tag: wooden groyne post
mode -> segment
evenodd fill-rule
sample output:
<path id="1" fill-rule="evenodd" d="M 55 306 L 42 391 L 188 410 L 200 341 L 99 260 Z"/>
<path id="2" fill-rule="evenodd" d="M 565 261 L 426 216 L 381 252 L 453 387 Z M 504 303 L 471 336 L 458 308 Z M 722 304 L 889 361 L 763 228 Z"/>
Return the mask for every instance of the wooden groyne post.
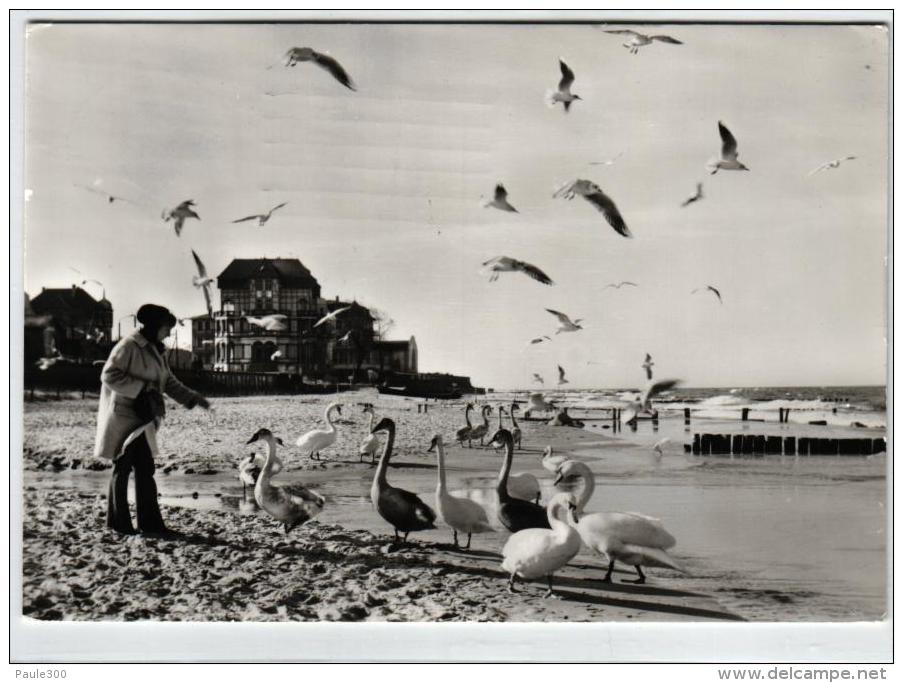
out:
<path id="1" fill-rule="evenodd" d="M 759 457 L 766 455 L 847 456 L 867 456 L 886 451 L 886 438 L 824 438 L 741 434 L 725 435 L 696 433 L 690 450 L 695 455 L 743 455 Z"/>

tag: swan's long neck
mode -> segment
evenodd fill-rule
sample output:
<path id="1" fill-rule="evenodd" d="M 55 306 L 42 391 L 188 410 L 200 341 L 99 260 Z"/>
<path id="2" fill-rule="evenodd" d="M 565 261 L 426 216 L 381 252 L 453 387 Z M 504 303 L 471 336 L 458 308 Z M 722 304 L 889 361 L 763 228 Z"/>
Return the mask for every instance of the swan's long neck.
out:
<path id="1" fill-rule="evenodd" d="M 487 415 L 488 415 L 488 412 L 486 407 L 484 407 L 482 411 L 483 424 L 488 430 L 489 423 Z"/>
<path id="2" fill-rule="evenodd" d="M 465 410 L 465 417 L 466 423 L 468 427 L 472 427 L 472 424 L 469 417 L 469 414 L 472 409 L 473 408 L 469 405 L 468 405 Z"/>
<path id="3" fill-rule="evenodd" d="M 500 501 L 504 501 L 510 498 L 507 487 L 509 475 L 513 460 L 513 442 L 510 434 L 502 433 L 501 437 L 504 441 L 505 453 L 503 464 L 497 482 L 497 493 Z"/>
<path id="4" fill-rule="evenodd" d="M 325 419 L 328 425 L 329 431 L 335 432 L 335 427 L 331 415 L 333 410 L 336 407 L 333 403 L 326 408 L 325 415 Z"/>
<path id="5" fill-rule="evenodd" d="M 374 478 L 374 484 L 382 488 L 387 485 L 387 481 L 386 476 L 389 460 L 391 456 L 394 443 L 395 433 L 395 427 L 392 425 L 387 428 L 388 436 Z"/>
<path id="6" fill-rule="evenodd" d="M 267 449 L 267 453 L 264 465 L 258 477 L 256 486 L 261 487 L 269 485 L 269 481 L 276 461 L 276 442 L 273 436 L 266 437 Z M 253 464 L 253 458 L 250 463 Z"/>
<path id="7" fill-rule="evenodd" d="M 368 433 L 372 430 L 374 422 L 375 416 L 373 412 L 369 412 L 368 415 L 369 419 L 368 426 Z"/>
<path id="8" fill-rule="evenodd" d="M 438 476 L 437 493 L 443 493 L 447 491 L 446 471 L 445 466 L 444 447 L 441 441 L 436 444 L 437 456 Z"/>
<path id="9" fill-rule="evenodd" d="M 499 408 L 498 413 L 498 429 L 502 429 L 504 426 L 502 421 L 504 412 L 503 408 Z"/>
<path id="10" fill-rule="evenodd" d="M 558 504 L 550 506 L 547 512 L 548 521 L 553 532 L 562 533 L 562 532 L 567 533 L 570 527 L 567 521 L 567 512 L 559 502 Z"/>
<path id="11" fill-rule="evenodd" d="M 509 414 L 510 416 L 513 428 L 518 428 L 518 422 L 517 424 L 515 417 L 514 412 L 512 409 Z"/>
<path id="12" fill-rule="evenodd" d="M 582 482 L 582 486 L 577 501 L 577 513 L 582 514 L 585 506 L 592 496 L 595 488 L 594 474 L 588 469 L 581 471 L 580 476 Z"/>

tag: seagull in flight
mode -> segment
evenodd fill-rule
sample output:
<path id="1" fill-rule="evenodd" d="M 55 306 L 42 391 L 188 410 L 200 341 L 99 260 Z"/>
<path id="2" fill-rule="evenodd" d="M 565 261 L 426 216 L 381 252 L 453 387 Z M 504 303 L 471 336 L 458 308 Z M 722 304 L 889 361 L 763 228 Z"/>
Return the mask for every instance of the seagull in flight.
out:
<path id="1" fill-rule="evenodd" d="M 559 386 L 570 382 L 565 378 L 565 371 L 562 366 L 558 365 L 558 372 L 559 376 L 558 383 Z"/>
<path id="2" fill-rule="evenodd" d="M 197 253 L 192 248 L 191 252 L 195 262 L 199 274 L 193 277 L 192 282 L 195 287 L 203 290 L 208 314 L 212 319 L 213 315 L 213 310 L 210 287 L 215 279 L 208 276 L 207 270 Z"/>
<path id="3" fill-rule="evenodd" d="M 747 171 L 749 170 L 745 165 L 738 161 L 737 141 L 729 129 L 719 120 L 718 125 L 719 133 L 722 141 L 721 158 L 716 160 L 710 160 L 706 166 L 712 176 L 719 170 L 734 170 Z"/>
<path id="4" fill-rule="evenodd" d="M 173 219 L 176 236 L 180 236 L 184 223 L 187 218 L 194 218 L 200 220 L 200 217 L 193 209 L 195 202 L 189 199 L 183 202 L 173 209 L 163 212 L 162 217 L 165 223 Z"/>
<path id="5" fill-rule="evenodd" d="M 645 355 L 645 359 L 641 367 L 645 370 L 647 380 L 652 380 L 652 367 L 654 363 L 650 354 L 647 352 Z"/>
<path id="6" fill-rule="evenodd" d="M 619 289 L 623 286 L 630 286 L 637 287 L 638 285 L 631 281 L 622 281 L 616 284 L 614 282 L 607 285 L 602 289 L 612 288 Z"/>
<path id="7" fill-rule="evenodd" d="M 637 400 L 630 403 L 622 416 L 622 422 L 628 423 L 635 419 L 640 412 L 652 413 L 652 398 L 665 391 L 672 389 L 682 382 L 680 380 L 668 379 L 655 382 L 649 381 L 646 386 L 640 394 Z"/>
<path id="8" fill-rule="evenodd" d="M 540 269 L 532 264 L 505 256 L 499 256 L 482 263 L 482 266 L 492 273 L 489 282 L 495 282 L 498 278 L 500 273 L 505 272 L 522 272 L 538 282 L 548 285 L 554 284 L 552 280 Z"/>
<path id="9" fill-rule="evenodd" d="M 539 337 L 532 339 L 530 343 L 533 344 L 543 343 L 545 340 L 552 341 L 551 337 L 550 337 L 546 335 L 541 336 L 543 337 Z"/>
<path id="10" fill-rule="evenodd" d="M 544 381 L 542 377 L 537 373 L 533 373 L 533 380 L 531 381 L 537 382 L 544 385 Z"/>
<path id="11" fill-rule="evenodd" d="M 271 218 L 273 212 L 285 206 L 288 202 L 284 202 L 272 208 L 267 213 L 247 216 L 243 218 L 232 221 L 233 224 L 257 219 L 260 227 L 264 226 L 267 221 Z"/>
<path id="12" fill-rule="evenodd" d="M 570 93 L 571 86 L 575 78 L 574 73 L 563 60 L 559 58 L 560 68 L 562 76 L 559 82 L 557 91 L 549 91 L 547 94 L 547 100 L 550 106 L 554 107 L 555 104 L 559 102 L 563 103 L 564 111 L 568 113 L 570 105 L 573 101 L 583 99 L 578 95 Z"/>
<path id="13" fill-rule="evenodd" d="M 293 67 L 299 62 L 306 62 L 310 61 L 329 72 L 337 81 L 350 90 L 355 91 L 355 87 L 349 75 L 338 61 L 329 55 L 318 52 L 308 47 L 293 47 L 286 52 L 286 67 Z"/>
<path id="14" fill-rule="evenodd" d="M 245 319 L 252 325 L 268 331 L 283 331 L 289 328 L 285 323 L 287 316 L 283 314 L 270 314 L 261 317 L 245 316 Z"/>
<path id="15" fill-rule="evenodd" d="M 507 192 L 503 184 L 500 183 L 496 185 L 494 192 L 494 198 L 484 204 L 485 208 L 493 207 L 504 211 L 513 212 L 518 212 L 507 200 Z"/>
<path id="16" fill-rule="evenodd" d="M 111 204 L 117 201 L 124 202 L 137 206 L 136 202 L 126 198 L 111 194 L 103 190 L 96 186 L 89 186 L 76 184 L 76 186 L 102 196 L 106 197 L 108 203 Z"/>
<path id="17" fill-rule="evenodd" d="M 578 179 L 564 185 L 554 193 L 553 197 L 560 197 L 570 200 L 579 195 L 583 197 L 602 213 L 609 224 L 617 233 L 625 237 L 633 237 L 613 200 L 604 193 L 599 186 L 591 181 L 583 179 Z"/>
<path id="18" fill-rule="evenodd" d="M 312 327 L 315 328 L 331 320 L 335 320 L 338 315 L 351 309 L 351 305 L 347 306 L 341 307 L 327 314 L 318 320 Z"/>
<path id="19" fill-rule="evenodd" d="M 708 285 L 704 288 L 697 288 L 692 291 L 691 294 L 694 294 L 700 291 L 710 291 L 719 299 L 719 303 L 723 303 L 721 294 L 719 290 L 713 286 Z"/>
<path id="20" fill-rule="evenodd" d="M 622 45 L 632 54 L 637 54 L 640 47 L 650 45 L 653 41 L 657 41 L 670 44 L 683 45 L 681 41 L 667 35 L 646 35 L 633 30 L 625 29 L 619 30 L 605 30 L 606 33 L 613 34 L 630 35 L 631 39 Z"/>
<path id="21" fill-rule="evenodd" d="M 853 160 L 857 158 L 856 156 L 846 156 L 846 157 L 833 160 L 820 165 L 808 174 L 810 176 L 814 175 L 822 171 L 837 168 L 846 161 Z"/>
<path id="22" fill-rule="evenodd" d="M 281 350 L 277 350 L 271 354 L 270 359 L 272 361 L 274 361 L 278 358 L 282 357 L 283 354 Z"/>
<path id="23" fill-rule="evenodd" d="M 583 319 L 577 319 L 573 321 L 565 314 L 551 309 L 544 309 L 549 313 L 557 317 L 560 326 L 556 332 L 556 335 L 563 332 L 575 332 L 584 328 L 579 323 L 583 321 Z"/>
<path id="24" fill-rule="evenodd" d="M 615 157 L 605 160 L 596 162 L 588 162 L 592 165 L 600 165 L 609 166 L 614 164 L 623 154 L 623 152 L 619 152 Z"/>
<path id="25" fill-rule="evenodd" d="M 686 207 L 693 203 L 703 199 L 703 184 L 697 181 L 695 194 L 689 197 L 682 202 L 681 207 Z"/>

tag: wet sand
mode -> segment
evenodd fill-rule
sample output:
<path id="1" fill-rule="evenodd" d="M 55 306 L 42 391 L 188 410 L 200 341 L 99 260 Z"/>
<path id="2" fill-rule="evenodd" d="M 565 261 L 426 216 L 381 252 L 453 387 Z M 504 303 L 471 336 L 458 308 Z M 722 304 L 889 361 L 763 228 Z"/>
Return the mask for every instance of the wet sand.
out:
<path id="1" fill-rule="evenodd" d="M 425 452 L 433 432 L 448 440 L 463 420 L 460 405 L 429 404 L 429 413 L 419 414 L 416 401 L 382 397 L 368 391 L 343 394 L 338 443 L 323 452 L 324 462 L 313 461 L 293 448 L 294 439 L 321 421 L 327 397 L 260 397 L 217 400 L 215 415 L 172 407 L 161 435 L 157 479 L 166 520 L 185 535 L 175 540 L 119 536 L 103 528 L 107 471 L 85 471 L 93 441 L 95 400 L 51 401 L 25 404 L 25 467 L 24 612 L 39 619 L 584 621 L 738 619 L 794 620 L 879 618 L 884 593 L 838 601 L 844 586 L 820 575 L 829 592 L 756 565 L 754 558 L 770 554 L 765 531 L 751 536 L 749 547 L 720 548 L 717 539 L 736 533 L 729 524 L 695 523 L 698 514 L 716 515 L 733 501 L 773 510 L 768 492 L 786 493 L 786 482 L 760 461 L 740 463 L 739 471 L 760 493 L 738 492 L 736 468 L 726 475 L 727 463 L 683 456 L 678 444 L 660 460 L 651 459 L 643 434 L 614 438 L 577 429 L 522 422 L 525 451 L 516 453 L 514 471 L 530 471 L 544 484 L 544 500 L 551 490 L 551 476 L 539 465 L 542 446 L 579 454 L 597 473 L 600 485 L 588 509 L 631 509 L 661 517 L 679 541 L 673 552 L 690 574 L 650 568 L 647 585 L 624 584 L 633 571 L 621 566 L 613 584 L 601 584 L 605 559 L 585 551 L 556 576 L 559 598 L 543 599 L 544 582 L 521 583 L 522 593 L 507 594 L 498 554 L 508 533 L 501 529 L 474 537 L 471 552 L 453 549 L 448 528 L 413 534 L 407 547 L 393 545 L 389 526 L 371 509 L 368 493 L 374 469 L 357 458 L 357 446 L 367 431 L 359 402 L 374 402 L 379 415 L 392 417 L 399 427 L 389 481 L 417 493 L 432 506 L 436 480 L 434 455 Z M 303 482 L 327 496 L 327 506 L 317 520 L 284 536 L 279 526 L 243 497 L 235 465 L 253 449 L 243 444 L 260 427 L 270 428 L 288 444 L 279 452 L 287 467 L 277 480 Z M 494 520 L 492 489 L 502 457 L 491 449 L 448 447 L 449 487 L 485 504 Z M 860 537 L 875 561 L 884 557 L 882 539 Z M 866 488 L 881 486 L 874 462 L 864 475 Z M 857 482 L 843 481 L 854 498 L 862 494 Z"/>

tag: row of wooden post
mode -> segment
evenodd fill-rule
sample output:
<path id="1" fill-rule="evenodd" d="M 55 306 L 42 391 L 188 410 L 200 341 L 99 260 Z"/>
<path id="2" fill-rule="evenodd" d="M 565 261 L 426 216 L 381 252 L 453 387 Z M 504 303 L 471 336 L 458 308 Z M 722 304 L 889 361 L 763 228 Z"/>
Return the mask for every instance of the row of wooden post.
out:
<path id="1" fill-rule="evenodd" d="M 724 435 L 708 434 L 694 434 L 694 439 L 690 450 L 695 455 L 752 455 L 756 456 L 769 455 L 796 455 L 865 456 L 886 451 L 886 438 L 827 438 L 789 437 L 743 434 Z"/>

